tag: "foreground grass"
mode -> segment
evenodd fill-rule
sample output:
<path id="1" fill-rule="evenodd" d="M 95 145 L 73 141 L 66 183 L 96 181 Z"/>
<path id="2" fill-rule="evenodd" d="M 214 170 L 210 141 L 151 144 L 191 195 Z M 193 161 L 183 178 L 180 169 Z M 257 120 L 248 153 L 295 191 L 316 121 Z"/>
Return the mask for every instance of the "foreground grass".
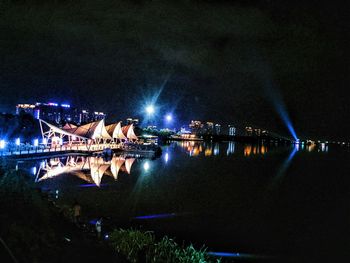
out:
<path id="1" fill-rule="evenodd" d="M 214 260 L 207 255 L 205 247 L 197 251 L 192 245 L 185 247 L 179 245 L 172 239 L 165 236 L 161 240 L 157 242 L 153 233 L 151 232 L 143 232 L 138 230 L 130 229 L 128 230 L 120 229 L 118 230 L 114 230 L 110 235 L 110 244 L 117 252 L 123 255 L 131 262 L 143 262 L 156 263 L 160 262 L 179 263 L 203 263 L 220 262 L 220 259 Z"/>

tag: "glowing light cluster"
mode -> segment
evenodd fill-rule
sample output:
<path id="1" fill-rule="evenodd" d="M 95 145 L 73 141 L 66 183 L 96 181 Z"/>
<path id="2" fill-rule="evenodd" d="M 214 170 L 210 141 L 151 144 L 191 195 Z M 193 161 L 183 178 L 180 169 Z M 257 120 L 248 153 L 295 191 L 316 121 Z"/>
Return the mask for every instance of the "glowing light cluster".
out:
<path id="1" fill-rule="evenodd" d="M 6 144 L 5 140 L 0 140 L 0 149 L 4 149 Z"/>
<path id="2" fill-rule="evenodd" d="M 154 105 L 150 105 L 146 106 L 146 113 L 149 115 L 151 115 L 155 113 L 155 109 Z"/>
<path id="3" fill-rule="evenodd" d="M 171 114 L 167 114 L 166 117 L 165 117 L 167 122 L 171 122 L 173 119 L 172 115 Z"/>

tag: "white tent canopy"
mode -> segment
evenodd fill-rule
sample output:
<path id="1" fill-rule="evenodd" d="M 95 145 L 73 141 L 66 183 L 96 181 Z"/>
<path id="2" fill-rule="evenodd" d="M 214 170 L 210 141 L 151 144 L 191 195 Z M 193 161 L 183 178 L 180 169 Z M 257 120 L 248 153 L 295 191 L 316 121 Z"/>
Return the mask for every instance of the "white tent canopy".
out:
<path id="1" fill-rule="evenodd" d="M 122 131 L 121 122 L 120 122 L 106 126 L 106 128 L 109 133 L 112 137 L 114 139 L 126 140 L 127 138 L 123 133 Z"/>
<path id="2" fill-rule="evenodd" d="M 81 136 L 73 133 L 68 130 L 66 130 L 56 127 L 56 126 L 49 123 L 40 119 L 39 118 L 40 124 L 43 123 L 47 125 L 50 129 L 52 132 L 57 133 L 59 134 L 73 137 L 73 136 L 77 138 L 84 139 L 88 139 L 87 137 Z"/>
<path id="3" fill-rule="evenodd" d="M 134 127 L 132 123 L 130 126 L 130 127 L 127 132 L 127 138 L 130 140 L 138 140 L 138 138 L 134 132 Z"/>
<path id="4" fill-rule="evenodd" d="M 112 138 L 108 133 L 105 126 L 104 119 L 98 121 L 90 123 L 77 127 L 65 130 L 77 136 L 79 136 L 91 139 L 112 139 Z"/>
<path id="5" fill-rule="evenodd" d="M 138 140 L 138 138 L 135 133 L 134 131 L 134 127 L 133 124 L 129 124 L 131 125 L 123 126 L 121 129 L 123 133 L 129 141 L 130 140 Z"/>

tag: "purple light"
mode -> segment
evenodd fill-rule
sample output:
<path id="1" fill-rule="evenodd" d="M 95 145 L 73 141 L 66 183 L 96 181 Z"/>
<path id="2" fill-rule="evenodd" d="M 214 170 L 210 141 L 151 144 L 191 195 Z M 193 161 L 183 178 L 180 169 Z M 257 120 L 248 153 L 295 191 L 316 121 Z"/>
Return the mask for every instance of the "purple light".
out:
<path id="1" fill-rule="evenodd" d="M 38 108 L 36 111 L 35 109 L 34 115 L 35 119 L 39 119 L 40 117 L 40 111 Z"/>
<path id="2" fill-rule="evenodd" d="M 145 220 L 150 219 L 167 218 L 174 217 L 177 215 L 174 213 L 170 213 L 166 214 L 156 214 L 150 215 L 140 216 L 134 217 L 134 219 Z"/>

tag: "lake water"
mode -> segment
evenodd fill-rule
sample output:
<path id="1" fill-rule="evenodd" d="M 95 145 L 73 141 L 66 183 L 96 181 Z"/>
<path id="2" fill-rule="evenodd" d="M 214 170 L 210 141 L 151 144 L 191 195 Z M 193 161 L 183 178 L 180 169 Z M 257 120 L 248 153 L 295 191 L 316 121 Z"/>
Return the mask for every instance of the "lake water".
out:
<path id="1" fill-rule="evenodd" d="M 267 256 L 266 261 L 276 258 L 282 261 L 307 261 L 320 260 L 332 261 L 336 258 L 348 256 L 350 246 L 349 217 L 350 191 L 350 148 L 337 146 L 279 146 L 249 145 L 234 143 L 175 142 L 163 147 L 163 155 L 157 159 L 137 158 L 125 156 L 117 156 L 107 162 L 100 158 L 74 156 L 19 163 L 19 168 L 28 169 L 33 174 L 33 178 L 42 189 L 52 191 L 57 198 L 58 203 L 72 205 L 76 198 L 81 205 L 83 215 L 89 219 L 106 216 L 109 225 L 119 227 L 140 226 L 144 229 L 154 230 L 157 235 L 168 235 L 180 243 L 192 243 L 199 247 L 204 244 L 212 251 L 223 252 L 246 253 L 253 256 L 248 260 L 262 260 L 261 256 Z"/>

